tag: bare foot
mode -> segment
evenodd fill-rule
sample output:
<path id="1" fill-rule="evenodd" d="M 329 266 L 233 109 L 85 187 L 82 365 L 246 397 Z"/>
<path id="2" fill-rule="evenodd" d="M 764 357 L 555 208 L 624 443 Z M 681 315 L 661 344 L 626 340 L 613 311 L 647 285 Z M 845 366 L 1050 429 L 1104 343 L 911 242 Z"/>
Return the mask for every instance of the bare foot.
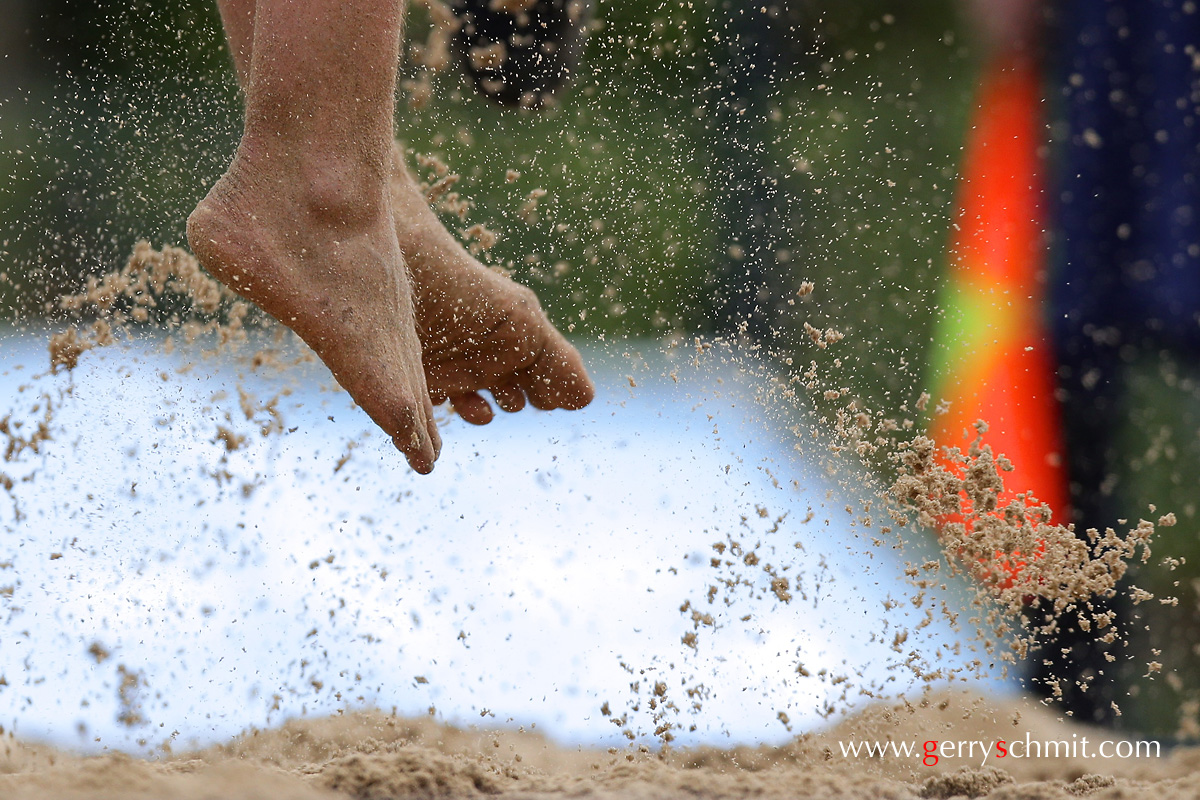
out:
<path id="1" fill-rule="evenodd" d="M 594 387 L 577 352 L 548 320 L 533 292 L 477 262 L 445 228 L 432 211 L 397 148 L 394 156 L 392 194 L 398 239 L 412 274 L 417 322 L 430 394 L 435 405 L 449 399 L 459 416 L 472 424 L 487 424 L 494 413 L 479 391 L 489 390 L 499 407 L 511 413 L 523 409 L 527 401 L 538 409 L 580 409 L 594 398 Z"/>
<path id="2" fill-rule="evenodd" d="M 396 237 L 390 200 L 381 180 L 372 197 L 371 181 L 350 180 L 333 165 L 307 170 L 278 157 L 269 166 L 250 148 L 243 147 L 226 173 L 188 219 L 188 240 L 199 261 L 216 277 L 297 333 L 318 355 L 349 394 L 390 437 L 415 471 L 430 473 L 442 444 L 435 426 L 415 326 L 410 281 Z"/>

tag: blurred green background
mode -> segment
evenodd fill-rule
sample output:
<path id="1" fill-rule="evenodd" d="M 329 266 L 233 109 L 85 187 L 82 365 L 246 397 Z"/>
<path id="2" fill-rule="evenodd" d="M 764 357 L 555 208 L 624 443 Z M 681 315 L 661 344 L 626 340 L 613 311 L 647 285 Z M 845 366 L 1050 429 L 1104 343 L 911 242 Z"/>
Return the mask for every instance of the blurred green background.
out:
<path id="1" fill-rule="evenodd" d="M 601 29 L 592 36 L 576 82 L 557 108 L 537 114 L 500 109 L 475 96 L 454 67 L 437 78 L 435 100 L 418 112 L 409 112 L 402 90 L 399 135 L 415 152 L 437 154 L 464 177 L 457 189 L 476 204 L 466 223 L 484 223 L 503 237 L 489 255 L 538 291 L 554 319 L 582 338 L 732 332 L 748 313 L 729 297 L 745 291 L 747 271 L 770 279 L 777 348 L 831 364 L 832 351 L 817 352 L 799 333 L 803 322 L 844 331 L 839 373 L 873 408 L 891 409 L 920 392 L 952 202 L 956 166 L 976 67 L 951 3 L 853 2 L 822 9 L 811 3 L 773 4 L 769 16 L 746 4 L 704 0 L 685 3 L 600 2 Z M 8 2 L 18 22 L 1 41 L 6 66 L 0 89 L 0 265 L 12 280 L 0 283 L 0 307 L 7 316 L 34 315 L 57 293 L 122 262 L 135 240 L 184 245 L 183 220 L 228 163 L 240 129 L 239 99 L 214 4 L 169 0 Z M 761 34 L 780 65 L 771 75 L 747 66 L 759 51 L 738 49 L 738 38 Z M 746 231 L 746 205 L 770 204 L 769 233 Z M 547 190 L 533 225 L 518 212 L 532 189 Z M 785 306 L 801 279 L 818 284 L 813 302 Z M 421 41 L 428 29 L 427 14 L 413 3 L 409 41 Z M 505 182 L 509 167 L 522 173 L 517 182 Z"/>

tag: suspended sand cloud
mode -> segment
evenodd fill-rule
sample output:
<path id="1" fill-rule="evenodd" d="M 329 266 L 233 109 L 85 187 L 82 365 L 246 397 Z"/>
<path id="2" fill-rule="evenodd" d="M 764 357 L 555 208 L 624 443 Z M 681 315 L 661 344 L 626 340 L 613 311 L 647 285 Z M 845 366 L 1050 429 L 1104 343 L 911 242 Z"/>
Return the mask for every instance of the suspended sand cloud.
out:
<path id="1" fill-rule="evenodd" d="M 233 361 L 163 353 L 154 341 L 88 352 L 71 374 L 45 375 L 45 338 L 8 334 L 4 346 L 4 396 L 17 399 L 10 421 L 30 432 L 53 403 L 46 439 L 4 466 L 15 485 L 4 497 L 4 646 L 0 651 L 0 721 L 20 736 L 90 749 L 216 741 L 246 728 L 366 706 L 464 723 L 535 725 L 560 741 L 620 744 L 670 727 L 679 742 L 779 741 L 872 693 L 893 697 L 916 682 L 913 661 L 965 672 L 973 657 L 964 635 L 905 603 L 904 553 L 870 544 L 842 487 L 796 450 L 777 423 L 781 411 L 763 408 L 754 373 L 700 362 L 692 351 L 649 342 L 594 353 L 601 399 L 585 412 L 508 414 L 484 430 L 448 421 L 443 456 L 433 476 L 417 477 L 318 369 L 246 371 Z"/>

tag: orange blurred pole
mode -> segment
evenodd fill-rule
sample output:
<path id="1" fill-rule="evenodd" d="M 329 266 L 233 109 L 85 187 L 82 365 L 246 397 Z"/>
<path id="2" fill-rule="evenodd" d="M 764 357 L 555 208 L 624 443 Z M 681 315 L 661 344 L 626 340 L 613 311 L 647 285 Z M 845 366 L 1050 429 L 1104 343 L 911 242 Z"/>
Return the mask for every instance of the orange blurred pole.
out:
<path id="1" fill-rule="evenodd" d="M 1045 254 L 1041 201 L 1042 97 L 1035 63 L 1027 58 L 1012 55 L 994 60 L 985 73 L 966 146 L 958 195 L 959 211 L 950 247 L 950 274 L 936 337 L 934 397 L 949 409 L 932 419 L 928 435 L 939 445 L 964 448 L 975 437 L 974 422 L 984 419 L 990 427 L 983 441 L 1014 464 L 1014 471 L 1004 474 L 1005 490 L 1000 499 L 1002 508 L 1018 493 L 1031 493 L 1051 508 L 1055 522 L 1066 519 L 1068 496 L 1054 377 L 1055 365 L 1043 307 Z M 996 553 L 998 561 L 1012 561 L 1005 569 L 1014 575 L 1024 555 Z"/>

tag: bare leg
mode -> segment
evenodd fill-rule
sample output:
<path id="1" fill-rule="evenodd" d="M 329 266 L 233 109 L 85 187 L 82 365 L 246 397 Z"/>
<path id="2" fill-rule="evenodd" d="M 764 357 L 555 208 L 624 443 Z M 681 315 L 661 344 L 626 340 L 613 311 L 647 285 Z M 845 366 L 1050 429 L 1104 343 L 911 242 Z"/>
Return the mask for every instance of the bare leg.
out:
<path id="1" fill-rule="evenodd" d="M 253 47 L 256 0 L 217 0 L 223 26 L 231 51 L 239 86 L 245 91 L 250 84 L 250 77 Z"/>
<path id="2" fill-rule="evenodd" d="M 448 398 L 465 421 L 483 425 L 492 419 L 491 407 L 478 391 L 489 390 L 502 410 L 519 411 L 528 401 L 537 408 L 583 408 L 593 399 L 594 389 L 578 353 L 548 321 L 533 292 L 481 265 L 447 232 L 430 209 L 396 149 L 392 164 L 392 200 L 399 245 L 412 275 L 416 317 L 428 387 L 435 404 Z M 255 0 L 218 0 L 241 85 L 248 86 L 255 34 Z"/>
<path id="3" fill-rule="evenodd" d="M 352 397 L 386 433 L 418 472 L 430 472 L 441 446 L 432 415 L 415 327 L 410 282 L 397 241 L 390 198 L 395 83 L 405 0 L 259 0 L 254 9 L 245 130 L 231 167 L 192 214 L 188 226 L 189 244 L 208 270 L 300 335 L 317 353 Z M 222 7 L 223 16 L 238 30 L 245 28 L 246 6 L 232 2 Z M 246 54 L 249 46 L 235 46 L 235 53 Z"/>

